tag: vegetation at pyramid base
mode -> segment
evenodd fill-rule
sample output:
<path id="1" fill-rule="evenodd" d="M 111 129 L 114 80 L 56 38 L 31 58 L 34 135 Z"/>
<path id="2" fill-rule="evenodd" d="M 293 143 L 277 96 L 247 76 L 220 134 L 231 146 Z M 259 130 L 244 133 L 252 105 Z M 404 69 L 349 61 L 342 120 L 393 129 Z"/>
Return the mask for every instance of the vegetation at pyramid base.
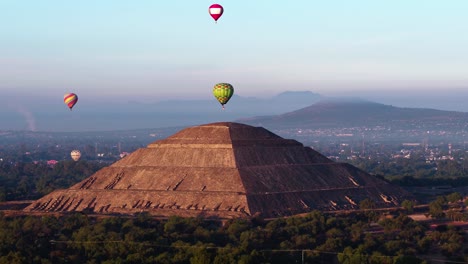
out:
<path id="1" fill-rule="evenodd" d="M 375 226 L 367 214 L 362 213 L 351 216 L 333 216 L 314 211 L 302 217 L 294 217 L 265 221 L 260 218 L 231 220 L 223 224 L 217 221 L 204 221 L 198 218 L 172 217 L 164 221 L 155 219 L 144 213 L 133 218 L 110 217 L 106 218 L 93 218 L 78 213 L 58 218 L 50 216 L 36 217 L 0 217 L 0 263 L 67 263 L 217 263 L 300 263 L 303 257 L 305 263 L 353 263 L 358 259 L 366 260 L 370 263 L 409 263 L 399 261 L 412 259 L 416 263 L 422 263 L 427 255 L 439 254 L 442 259 L 457 261 L 468 261 L 463 254 L 463 232 L 455 227 L 443 226 L 430 232 L 429 226 L 412 220 L 403 214 L 391 219 L 379 218 L 378 225 L 381 231 L 375 232 Z"/>
<path id="2" fill-rule="evenodd" d="M 27 162 L 20 162 L 14 163 L 4 162 L 0 162 L 0 202 L 5 201 L 28 200 L 39 198 L 57 189 L 63 189 L 68 188 L 73 185 L 88 177 L 108 164 L 97 161 L 89 161 L 83 160 L 76 162 L 70 160 L 68 161 L 60 161 L 53 167 L 49 166 L 44 162 L 37 163 Z M 402 186 L 436 186 L 440 185 L 461 186 L 468 185 L 468 175 L 464 174 L 462 178 L 456 176 L 464 170 L 455 170 L 450 166 L 442 166 L 437 170 L 430 169 L 428 172 L 436 172 L 439 176 L 416 178 L 415 174 L 421 174 L 414 171 L 404 175 L 399 174 L 397 171 L 400 166 L 394 166 L 394 169 L 389 169 L 384 171 L 377 169 L 383 166 L 381 162 L 377 168 L 367 160 L 350 161 L 350 162 L 366 171 L 377 174 L 377 177 L 385 178 L 394 184 Z M 452 175 L 451 171 L 456 171 L 456 175 Z M 381 174 L 377 172 L 386 173 Z"/>
<path id="3" fill-rule="evenodd" d="M 0 162 L 0 201 L 12 201 L 37 199 L 57 189 L 62 189 L 67 188 L 88 177 L 98 170 L 108 165 L 97 161 L 92 162 L 86 161 L 61 161 L 53 166 L 48 165 L 44 162 L 40 163 L 28 163 L 20 162 L 14 163 Z"/>

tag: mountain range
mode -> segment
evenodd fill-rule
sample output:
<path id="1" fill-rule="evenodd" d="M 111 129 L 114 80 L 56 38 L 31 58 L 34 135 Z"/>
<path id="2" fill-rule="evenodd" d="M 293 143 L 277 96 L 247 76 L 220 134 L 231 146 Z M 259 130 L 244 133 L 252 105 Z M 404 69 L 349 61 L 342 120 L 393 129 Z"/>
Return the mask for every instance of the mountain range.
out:
<path id="1" fill-rule="evenodd" d="M 468 113 L 462 112 L 440 110 L 424 108 L 408 108 L 398 107 L 362 100 L 326 99 L 306 107 L 293 111 L 278 115 L 250 117 L 238 119 L 237 122 L 245 123 L 250 125 L 261 126 L 271 129 L 290 129 L 295 128 L 306 129 L 329 128 L 354 127 L 361 127 L 365 126 L 370 127 L 380 126 L 406 128 L 422 129 L 436 126 L 441 127 L 445 126 L 455 129 L 464 129 L 468 122 Z"/>

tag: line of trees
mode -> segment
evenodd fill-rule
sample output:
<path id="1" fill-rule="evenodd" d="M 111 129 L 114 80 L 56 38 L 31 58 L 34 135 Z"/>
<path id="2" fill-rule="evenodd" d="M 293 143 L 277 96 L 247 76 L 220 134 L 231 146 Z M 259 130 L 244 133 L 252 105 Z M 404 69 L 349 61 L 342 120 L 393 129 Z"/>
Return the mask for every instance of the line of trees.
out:
<path id="1" fill-rule="evenodd" d="M 172 217 L 167 220 L 157 220 L 146 214 L 141 214 L 131 218 L 117 217 L 93 218 L 83 214 L 73 214 L 58 218 L 51 216 L 6 217 L 0 214 L 0 263 L 194 263 L 302 263 L 383 263 L 428 263 L 423 259 L 438 258 L 455 261 L 468 261 L 464 248 L 462 231 L 450 226 L 431 231 L 427 225 L 414 221 L 403 214 L 393 218 L 382 218 L 378 223 L 378 228 L 368 220 L 367 214 L 358 214 L 351 216 L 331 216 L 315 211 L 303 217 L 295 217 L 265 221 L 260 218 L 230 220 L 225 222 L 195 218 Z"/>
<path id="2" fill-rule="evenodd" d="M 21 162 L 14 163 L 0 162 L 0 201 L 24 200 L 37 199 L 57 189 L 67 188 L 76 183 L 88 177 L 101 168 L 108 165 L 104 163 L 83 161 L 73 162 L 75 161 L 62 161 L 51 167 L 44 162 L 39 163 Z"/>

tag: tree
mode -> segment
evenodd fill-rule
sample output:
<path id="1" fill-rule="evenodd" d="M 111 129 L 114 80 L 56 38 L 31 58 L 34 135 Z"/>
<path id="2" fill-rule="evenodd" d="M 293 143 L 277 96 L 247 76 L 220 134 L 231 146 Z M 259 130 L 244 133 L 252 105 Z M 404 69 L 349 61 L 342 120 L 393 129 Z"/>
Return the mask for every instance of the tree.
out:
<path id="1" fill-rule="evenodd" d="M 368 258 L 367 254 L 366 254 L 358 249 L 353 249 L 350 247 L 346 247 L 343 252 L 338 254 L 338 261 L 342 264 L 356 264 L 367 263 Z"/>
<path id="2" fill-rule="evenodd" d="M 0 256 L 0 263 L 17 264 L 26 263 L 26 258 L 23 256 L 22 256 L 20 252 L 11 252 L 4 256 Z"/>
<path id="3" fill-rule="evenodd" d="M 405 210 L 407 214 L 409 214 L 413 213 L 414 209 L 415 202 L 413 201 L 408 200 L 404 200 L 401 204 L 401 205 Z"/>
<path id="4" fill-rule="evenodd" d="M 395 257 L 394 262 L 392 263 L 397 264 L 420 264 L 427 263 L 423 260 L 418 258 L 419 257 L 408 255 L 402 255 L 404 256 L 399 256 Z"/>
<path id="5" fill-rule="evenodd" d="M 444 214 L 443 209 L 441 204 L 436 201 L 434 201 L 429 204 L 429 213 L 432 217 L 436 218 L 440 218 L 444 217 Z"/>
<path id="6" fill-rule="evenodd" d="M 208 264 L 212 263 L 212 259 L 211 256 L 206 249 L 201 249 L 194 253 L 194 254 L 190 259 L 190 263 L 193 264 Z"/>
<path id="7" fill-rule="evenodd" d="M 363 210 L 367 210 L 365 212 L 365 216 L 366 216 L 370 224 L 371 221 L 372 222 L 376 221 L 379 217 L 379 213 L 373 209 L 377 208 L 376 207 L 376 205 L 374 201 L 368 198 L 365 199 L 360 201 L 359 204 L 359 208 Z"/>
<path id="8" fill-rule="evenodd" d="M 445 213 L 444 215 L 443 208 L 445 204 L 446 206 L 446 198 L 442 196 L 438 196 L 436 200 L 430 203 L 429 204 L 429 213 L 432 217 L 436 218 L 440 218 L 444 217 Z"/>
<path id="9" fill-rule="evenodd" d="M 460 193 L 456 192 L 455 192 L 453 193 L 452 193 L 446 196 L 447 201 L 450 203 L 454 203 L 461 200 L 462 199 L 462 195 Z"/>

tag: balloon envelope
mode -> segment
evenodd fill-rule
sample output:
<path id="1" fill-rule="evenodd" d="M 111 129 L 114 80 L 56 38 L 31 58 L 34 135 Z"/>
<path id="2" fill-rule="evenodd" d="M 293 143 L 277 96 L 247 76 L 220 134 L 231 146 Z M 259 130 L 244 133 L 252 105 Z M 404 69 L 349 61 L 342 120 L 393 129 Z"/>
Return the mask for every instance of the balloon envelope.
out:
<path id="1" fill-rule="evenodd" d="M 68 93 L 64 95 L 64 102 L 72 111 L 72 109 L 77 102 L 78 100 L 78 96 L 76 94 L 72 93 Z"/>
<path id="2" fill-rule="evenodd" d="M 228 83 L 219 83 L 215 85 L 213 89 L 213 94 L 218 101 L 220 102 L 224 109 L 224 104 L 225 104 L 229 101 L 232 96 L 234 92 L 234 89 L 232 85 Z"/>
<path id="3" fill-rule="evenodd" d="M 74 161 L 78 161 L 79 160 L 81 156 L 81 152 L 78 150 L 74 150 L 72 151 L 71 152 L 71 157 Z"/>
<path id="4" fill-rule="evenodd" d="M 209 13 L 214 20 L 217 21 L 222 15 L 224 10 L 222 6 L 218 4 L 214 4 L 209 7 Z"/>

